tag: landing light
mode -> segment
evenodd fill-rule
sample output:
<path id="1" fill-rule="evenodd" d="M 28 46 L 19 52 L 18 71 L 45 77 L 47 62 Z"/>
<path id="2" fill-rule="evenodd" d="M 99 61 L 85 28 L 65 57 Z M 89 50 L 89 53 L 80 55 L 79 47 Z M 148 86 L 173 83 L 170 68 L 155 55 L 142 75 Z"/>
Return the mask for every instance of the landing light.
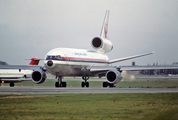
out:
<path id="1" fill-rule="evenodd" d="M 52 66 L 53 64 L 53 63 L 50 59 L 47 63 L 48 66 Z"/>

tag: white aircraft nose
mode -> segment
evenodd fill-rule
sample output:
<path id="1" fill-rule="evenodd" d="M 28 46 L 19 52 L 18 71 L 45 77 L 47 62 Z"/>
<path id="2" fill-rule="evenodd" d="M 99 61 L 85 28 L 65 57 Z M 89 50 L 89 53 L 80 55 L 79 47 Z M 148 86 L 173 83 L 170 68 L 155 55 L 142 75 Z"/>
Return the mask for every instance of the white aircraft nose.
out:
<path id="1" fill-rule="evenodd" d="M 47 63 L 47 64 L 50 68 L 53 64 L 53 61 L 49 60 Z"/>

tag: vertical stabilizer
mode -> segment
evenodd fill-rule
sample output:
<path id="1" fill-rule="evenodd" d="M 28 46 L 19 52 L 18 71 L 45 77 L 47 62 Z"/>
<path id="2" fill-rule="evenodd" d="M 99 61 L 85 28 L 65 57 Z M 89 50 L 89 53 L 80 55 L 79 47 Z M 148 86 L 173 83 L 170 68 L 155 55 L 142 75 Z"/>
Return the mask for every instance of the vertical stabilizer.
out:
<path id="1" fill-rule="evenodd" d="M 104 19 L 102 28 L 101 32 L 100 37 L 94 37 L 92 40 L 92 47 L 98 51 L 96 52 L 105 53 L 106 53 L 112 50 L 113 48 L 112 42 L 109 40 L 107 35 L 108 33 L 108 28 L 109 14 L 109 10 L 106 10 L 105 16 Z"/>
<path id="2" fill-rule="evenodd" d="M 109 14 L 109 10 L 106 10 L 105 16 L 102 28 L 100 37 L 103 38 L 107 38 L 108 28 Z"/>

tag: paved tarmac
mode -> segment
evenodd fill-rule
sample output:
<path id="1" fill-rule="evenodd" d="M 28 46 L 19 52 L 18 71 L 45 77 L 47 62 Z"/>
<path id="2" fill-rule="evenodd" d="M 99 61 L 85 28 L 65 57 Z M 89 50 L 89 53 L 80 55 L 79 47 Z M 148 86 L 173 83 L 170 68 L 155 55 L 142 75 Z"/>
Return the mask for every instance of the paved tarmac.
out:
<path id="1" fill-rule="evenodd" d="M 7 86 L 1 86 L 0 89 L 0 94 L 63 94 L 80 93 L 163 93 L 178 92 L 178 88 L 75 88 L 77 87 L 71 88 L 72 87 L 67 88 L 63 88 L 47 87 L 26 87 L 16 86 L 12 88 Z"/>

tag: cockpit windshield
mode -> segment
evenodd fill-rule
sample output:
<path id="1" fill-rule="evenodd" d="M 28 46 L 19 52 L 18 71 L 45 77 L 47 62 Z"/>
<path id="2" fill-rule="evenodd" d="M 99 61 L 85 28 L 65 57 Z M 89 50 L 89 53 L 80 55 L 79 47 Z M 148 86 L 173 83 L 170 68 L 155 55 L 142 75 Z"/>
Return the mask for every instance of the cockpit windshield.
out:
<path id="1" fill-rule="evenodd" d="M 46 60 L 61 60 L 62 59 L 60 55 L 55 55 L 57 56 L 52 55 L 48 55 L 46 58 Z"/>

